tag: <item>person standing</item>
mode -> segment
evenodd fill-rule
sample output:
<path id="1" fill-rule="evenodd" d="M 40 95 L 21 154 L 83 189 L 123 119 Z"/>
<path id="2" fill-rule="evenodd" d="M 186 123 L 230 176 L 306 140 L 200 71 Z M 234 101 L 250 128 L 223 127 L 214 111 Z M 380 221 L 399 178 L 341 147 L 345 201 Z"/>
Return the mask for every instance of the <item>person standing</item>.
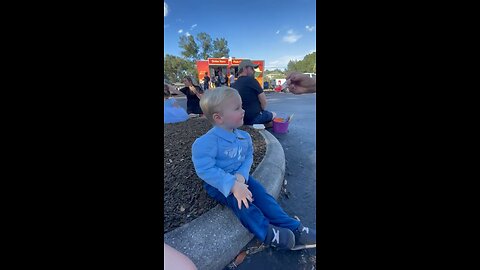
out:
<path id="1" fill-rule="evenodd" d="M 209 88 L 210 77 L 209 77 L 207 72 L 205 72 L 204 81 L 204 90 L 210 89 Z"/>
<path id="2" fill-rule="evenodd" d="M 231 73 L 229 79 L 229 86 L 233 85 L 233 84 L 235 81 L 235 77 L 233 73 Z"/>
<path id="3" fill-rule="evenodd" d="M 194 83 L 192 77 L 188 76 L 186 76 L 183 81 L 184 81 L 185 87 L 179 90 L 186 95 L 187 99 L 187 113 L 190 114 L 196 114 L 203 115 L 203 113 L 201 109 L 199 104 L 201 96 L 203 95 L 203 92 L 200 87 Z"/>
<path id="4" fill-rule="evenodd" d="M 267 104 L 266 96 L 258 81 L 254 77 L 255 71 L 253 70 L 259 66 L 248 59 L 244 59 L 239 66 L 238 78 L 232 86 L 232 88 L 237 89 L 242 99 L 242 106 L 245 111 L 244 123 L 247 125 L 260 124 L 265 124 L 266 127 L 273 127 L 273 121 L 277 113 L 271 112 L 266 110 Z"/>
<path id="5" fill-rule="evenodd" d="M 219 70 L 218 74 L 219 82 L 219 86 L 225 86 L 227 82 L 226 81 L 226 76 L 224 75 L 223 74 L 221 70 Z"/>

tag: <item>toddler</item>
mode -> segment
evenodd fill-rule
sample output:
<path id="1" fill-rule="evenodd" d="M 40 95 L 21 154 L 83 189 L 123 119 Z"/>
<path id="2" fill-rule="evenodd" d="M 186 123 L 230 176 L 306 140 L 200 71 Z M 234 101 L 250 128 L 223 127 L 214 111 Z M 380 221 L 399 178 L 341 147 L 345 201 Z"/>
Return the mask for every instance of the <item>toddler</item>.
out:
<path id="1" fill-rule="evenodd" d="M 264 187 L 249 174 L 253 161 L 253 150 L 252 139 L 247 132 L 236 129 L 243 125 L 244 110 L 242 108 L 242 100 L 237 90 L 229 87 L 220 87 L 212 91 L 206 91 L 199 103 L 205 116 L 214 126 L 205 134 L 196 140 L 192 146 L 192 159 L 197 175 L 205 182 L 204 186 L 208 194 L 220 203 L 229 207 L 239 219 L 243 226 L 265 244 L 282 249 L 291 249 L 296 245 L 316 245 L 316 231 L 311 228 L 304 227 L 298 220 L 288 216 L 273 197 L 267 193 Z"/>

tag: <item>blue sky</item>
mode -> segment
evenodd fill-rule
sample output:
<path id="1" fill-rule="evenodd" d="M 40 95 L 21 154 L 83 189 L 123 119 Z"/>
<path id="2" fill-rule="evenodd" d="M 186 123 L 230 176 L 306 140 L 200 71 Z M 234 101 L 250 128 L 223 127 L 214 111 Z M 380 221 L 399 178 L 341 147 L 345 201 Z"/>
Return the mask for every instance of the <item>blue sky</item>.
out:
<path id="1" fill-rule="evenodd" d="M 172 54 L 180 57 L 180 50 L 178 43 L 179 35 L 195 35 L 200 32 L 207 32 L 213 39 L 223 37 L 227 39 L 230 52 L 230 56 L 238 58 L 248 58 L 256 60 L 265 60 L 266 69 L 286 68 L 289 60 L 295 59 L 300 60 L 307 54 L 316 51 L 316 5 L 315 0 L 248 0 L 234 1 L 206 0 L 202 1 L 182 0 L 164 0 L 164 54 Z"/>

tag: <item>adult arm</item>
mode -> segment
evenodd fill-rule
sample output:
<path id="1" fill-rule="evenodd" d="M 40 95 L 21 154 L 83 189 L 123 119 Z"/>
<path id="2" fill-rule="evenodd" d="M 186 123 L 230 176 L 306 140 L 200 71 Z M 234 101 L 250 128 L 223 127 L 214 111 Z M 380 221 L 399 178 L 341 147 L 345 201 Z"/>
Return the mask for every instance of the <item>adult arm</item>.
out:
<path id="1" fill-rule="evenodd" d="M 287 77 L 287 86 L 291 93 L 298 94 L 312 93 L 316 92 L 316 77 L 312 78 L 311 79 L 308 75 L 296 72 L 291 72 Z"/>
<path id="2" fill-rule="evenodd" d="M 171 85 L 169 85 L 169 90 L 171 94 L 178 94 L 176 95 L 184 94 L 178 90 L 177 89 L 177 88 Z"/>
<path id="3" fill-rule="evenodd" d="M 164 269 L 175 270 L 197 270 L 196 266 L 194 264 L 187 256 L 168 245 L 164 243 Z"/>
<path id="4" fill-rule="evenodd" d="M 266 109 L 267 105 L 267 101 L 265 93 L 264 94 L 263 92 L 258 95 L 259 102 L 260 100 L 261 109 L 264 110 Z"/>
<path id="5" fill-rule="evenodd" d="M 203 180 L 210 185 L 216 188 L 226 197 L 228 197 L 236 180 L 235 176 L 224 171 L 216 166 L 216 157 L 218 149 L 216 140 L 204 136 L 197 139 L 192 146 L 192 159 L 196 173 Z"/>
<path id="6" fill-rule="evenodd" d="M 192 86 L 194 87 L 190 88 L 195 94 L 200 100 L 203 94 L 200 87 L 198 86 Z"/>
<path id="7" fill-rule="evenodd" d="M 185 95 L 187 95 L 188 87 L 184 87 L 179 90 L 179 91 Z"/>
<path id="8" fill-rule="evenodd" d="M 262 110 L 265 110 L 267 106 L 267 100 L 266 96 L 261 87 L 259 82 L 256 79 L 252 78 L 251 79 L 252 88 L 256 91 L 261 107 Z"/>

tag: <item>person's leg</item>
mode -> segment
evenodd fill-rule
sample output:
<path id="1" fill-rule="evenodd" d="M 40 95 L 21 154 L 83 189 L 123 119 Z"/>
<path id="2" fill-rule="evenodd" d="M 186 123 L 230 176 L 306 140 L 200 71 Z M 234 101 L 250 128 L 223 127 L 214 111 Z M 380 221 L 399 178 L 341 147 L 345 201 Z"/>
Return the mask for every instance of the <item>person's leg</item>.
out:
<path id="1" fill-rule="evenodd" d="M 254 203 L 249 203 L 249 208 L 246 208 L 242 203 L 241 209 L 238 208 L 238 202 L 232 193 L 226 199 L 223 194 L 216 189 L 208 185 L 205 184 L 208 194 L 221 203 L 227 205 L 239 219 L 242 225 L 258 239 L 267 245 L 277 247 L 283 249 L 292 249 L 295 244 L 295 235 L 291 229 L 273 226 L 258 207 Z"/>
<path id="2" fill-rule="evenodd" d="M 275 117 L 276 117 L 276 113 L 274 112 L 267 111 L 263 111 L 258 115 L 256 116 L 252 122 L 252 124 L 265 124 L 266 127 L 272 127 L 272 122 Z"/>
<path id="3" fill-rule="evenodd" d="M 168 245 L 164 243 L 164 269 L 173 270 L 195 270 L 197 269 L 193 262 L 186 256 L 180 252 Z"/>
<path id="4" fill-rule="evenodd" d="M 291 217 L 287 214 L 284 211 L 275 199 L 274 197 L 267 193 L 264 187 L 256 180 L 250 175 L 247 185 L 248 185 L 253 197 L 253 202 L 269 220 L 271 224 L 276 226 L 289 229 L 293 231 L 299 227 L 300 223 L 298 220 Z"/>
<path id="5" fill-rule="evenodd" d="M 239 210 L 237 200 L 232 194 L 226 198 L 223 194 L 213 187 L 208 185 L 205 185 L 208 195 L 215 199 L 220 203 L 229 207 L 239 219 L 243 226 L 258 238 L 259 240 L 264 241 L 266 237 L 268 226 L 270 222 L 263 214 L 254 204 L 250 203 L 247 209 L 242 203 L 242 208 Z"/>

